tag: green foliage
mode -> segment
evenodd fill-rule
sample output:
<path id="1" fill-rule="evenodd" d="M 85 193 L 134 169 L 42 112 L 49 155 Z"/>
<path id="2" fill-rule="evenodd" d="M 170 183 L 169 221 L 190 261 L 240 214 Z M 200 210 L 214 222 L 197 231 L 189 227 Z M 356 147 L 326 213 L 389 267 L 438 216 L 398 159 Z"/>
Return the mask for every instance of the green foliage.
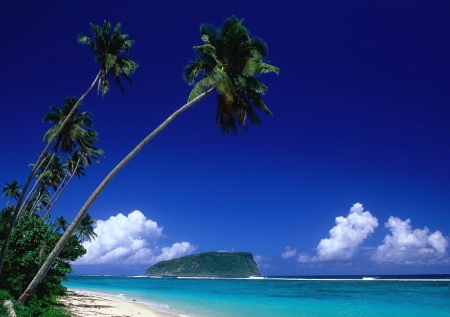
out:
<path id="1" fill-rule="evenodd" d="M 261 123 L 253 108 L 257 108 L 268 115 L 272 114 L 263 101 L 261 95 L 267 91 L 267 87 L 255 78 L 262 74 L 272 72 L 278 74 L 280 69 L 263 61 L 268 53 L 267 45 L 259 37 L 251 37 L 249 30 L 242 25 L 243 21 L 233 16 L 226 19 L 219 29 L 210 24 L 204 24 L 200 26 L 200 33 L 203 45 L 194 47 L 197 56 L 195 60 L 190 60 L 184 70 L 183 77 L 192 86 L 198 76 L 204 75 L 194 86 L 188 98 L 191 101 L 211 88 L 215 88 L 218 93 L 218 97 L 216 117 L 216 124 L 226 133 L 230 132 L 237 133 L 237 127 L 236 122 L 245 129 L 247 117 L 253 125 Z"/>
<path id="2" fill-rule="evenodd" d="M 11 294 L 4 290 L 0 290 L 0 317 L 8 317 L 7 310 L 3 305 L 4 300 L 11 300 L 14 305 L 14 310 L 17 316 L 18 317 L 70 317 L 70 314 L 61 307 L 57 307 L 60 305 L 56 301 L 52 300 L 51 301 L 43 300 L 45 301 L 31 300 L 28 306 L 24 306 L 19 304 L 15 302 Z"/>
<path id="3" fill-rule="evenodd" d="M 120 78 L 122 76 L 132 84 L 130 76 L 135 71 L 138 66 L 137 63 L 129 59 L 119 56 L 120 54 L 125 53 L 129 54 L 129 50 L 134 42 L 133 40 L 125 40 L 128 38 L 128 34 L 121 34 L 121 24 L 118 22 L 111 35 L 111 23 L 104 21 L 103 26 L 95 25 L 91 23 L 90 25 L 93 32 L 93 37 L 91 38 L 81 33 L 78 36 L 78 43 L 89 45 L 94 52 L 96 61 L 100 64 L 101 77 L 99 81 L 99 90 L 101 90 L 103 95 L 109 90 L 109 76 L 113 76 L 115 81 L 119 86 L 123 96 L 124 94 L 124 90 Z"/>
<path id="4" fill-rule="evenodd" d="M 37 273 L 40 267 L 60 238 L 61 234 L 53 231 L 53 227 L 42 219 L 33 216 L 29 218 L 22 218 L 15 227 L 11 236 L 10 245 L 6 254 L 5 262 L 0 277 L 1 289 L 8 291 L 15 299 L 21 294 Z M 74 261 L 86 253 L 86 251 L 75 236 L 72 236 L 43 281 L 37 289 L 34 297 L 37 302 L 43 301 L 47 302 L 51 301 L 56 297 L 65 295 L 66 288 L 62 286 L 61 282 L 66 279 L 65 274 L 74 272 L 70 265 L 70 261 Z"/>
<path id="5" fill-rule="evenodd" d="M 9 205 L 1 210 L 0 215 L 0 240 L 4 240 L 5 237 L 7 233 L 9 226 L 10 223 L 12 219 L 15 207 L 15 205 Z"/>
<path id="6" fill-rule="evenodd" d="M 3 195 L 0 197 L 2 197 L 6 196 L 10 198 L 14 198 L 17 202 L 22 192 L 21 186 L 19 184 L 16 180 L 14 180 L 9 183 L 6 183 L 3 189 Z M 9 198 L 8 201 L 6 205 L 7 207 L 9 203 Z"/>
<path id="7" fill-rule="evenodd" d="M 84 215 L 80 222 L 78 227 L 77 230 L 79 233 L 79 239 L 82 243 L 86 238 L 91 242 L 97 238 L 97 234 L 94 231 L 93 225 L 94 226 L 96 222 L 89 214 L 85 214 L 87 215 Z"/>
<path id="8" fill-rule="evenodd" d="M 92 113 L 87 111 L 77 114 L 78 106 L 74 113 L 56 137 L 56 143 L 53 149 L 56 153 L 59 149 L 67 153 L 72 153 L 77 144 L 80 149 L 91 148 L 91 142 L 88 142 L 90 136 L 85 128 L 91 128 L 93 123 L 90 117 Z M 49 122 L 55 125 L 44 134 L 44 140 L 48 141 L 60 129 L 61 125 L 77 103 L 79 98 L 71 97 L 65 97 L 62 108 L 60 109 L 54 105 L 51 106 L 51 111 L 45 114 L 42 122 Z"/>
<path id="9" fill-rule="evenodd" d="M 237 252 L 233 253 L 221 252 L 206 252 L 201 254 L 190 255 L 179 258 L 166 261 L 162 261 L 157 263 L 148 269 L 145 273 L 146 275 L 187 276 L 211 276 L 232 277 L 255 276 L 259 276 L 260 273 L 254 261 L 253 256 L 250 252 Z"/>

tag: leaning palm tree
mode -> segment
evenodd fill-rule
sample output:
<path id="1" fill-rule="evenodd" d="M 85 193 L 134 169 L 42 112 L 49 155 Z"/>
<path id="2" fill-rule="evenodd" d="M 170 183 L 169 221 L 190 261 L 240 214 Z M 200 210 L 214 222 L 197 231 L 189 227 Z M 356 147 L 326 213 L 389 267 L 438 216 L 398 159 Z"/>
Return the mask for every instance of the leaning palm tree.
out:
<path id="1" fill-rule="evenodd" d="M 267 91 L 267 87 L 256 78 L 260 74 L 272 72 L 278 73 L 279 69 L 263 61 L 268 53 L 267 45 L 259 37 L 250 37 L 249 32 L 242 24 L 243 20 L 239 20 L 235 17 L 231 17 L 224 22 L 221 28 L 217 28 L 209 24 L 201 24 L 200 31 L 204 44 L 200 46 L 195 46 L 193 50 L 197 53 L 197 58 L 188 62 L 183 75 L 188 84 L 194 84 L 196 77 L 203 74 L 203 78 L 195 84 L 188 100 L 190 101 L 203 94 L 212 87 L 218 91 L 216 119 L 217 125 L 226 133 L 230 132 L 237 133 L 237 123 L 245 129 L 247 117 L 252 124 L 260 124 L 260 120 L 254 111 L 253 106 L 261 110 L 268 115 L 272 115 L 261 96 Z"/>
<path id="2" fill-rule="evenodd" d="M 105 21 L 104 22 L 102 27 L 92 24 L 90 25 L 94 35 L 92 39 L 85 35 L 80 33 L 78 37 L 79 42 L 90 46 L 96 55 L 96 60 L 100 65 L 100 72 L 101 76 L 98 84 L 98 88 L 102 93 L 103 96 L 109 89 L 109 77 L 112 76 L 120 87 L 122 95 L 124 95 L 124 90 L 120 78 L 122 76 L 132 84 L 130 76 L 136 69 L 138 65 L 137 63 L 129 59 L 119 56 L 123 52 L 129 53 L 130 48 L 134 42 L 133 40 L 126 40 L 129 35 L 121 33 L 121 25 L 119 22 L 115 27 L 111 36 L 111 24 Z"/>
<path id="3" fill-rule="evenodd" d="M 128 54 L 131 46 L 135 42 L 127 39 L 129 35 L 121 33 L 121 25 L 119 22 L 114 29 L 111 36 L 111 25 L 104 20 L 103 27 L 90 24 L 94 34 L 92 39 L 82 34 L 78 35 L 78 42 L 82 44 L 88 44 L 94 51 L 95 55 L 95 59 L 100 65 L 100 69 L 91 85 L 78 101 L 59 128 L 47 141 L 47 145 L 39 156 L 23 188 L 22 193 L 19 199 L 7 234 L 3 242 L 0 258 L 0 274 L 2 268 L 6 251 L 12 231 L 20 216 L 22 203 L 29 186 L 36 172 L 41 165 L 52 142 L 58 135 L 80 104 L 93 88 L 97 84 L 103 95 L 108 91 L 109 85 L 108 79 L 110 75 L 114 76 L 115 80 L 119 85 L 123 96 L 124 94 L 123 86 L 120 81 L 120 74 L 132 83 L 130 77 L 139 65 L 135 62 L 120 56 L 124 52 Z"/>
<path id="4" fill-rule="evenodd" d="M 52 209 L 64 191 L 72 180 L 74 176 L 77 176 L 80 180 L 81 176 L 85 176 L 85 166 L 92 166 L 93 160 L 99 163 L 100 156 L 104 156 L 103 150 L 91 144 L 98 141 L 97 137 L 98 133 L 92 129 L 89 129 L 85 134 L 85 135 L 82 139 L 82 144 L 80 144 L 80 148 L 75 151 L 72 156 L 68 158 L 66 162 L 67 168 L 67 172 L 61 185 L 51 202 L 43 212 L 41 216 L 42 218 L 49 214 Z"/>
<path id="5" fill-rule="evenodd" d="M 32 196 L 24 205 L 29 217 L 36 213 L 42 212 L 49 204 L 51 200 L 50 195 L 50 193 L 48 189 L 48 185 L 45 181 L 41 181 L 36 189 L 32 194 Z"/>
<path id="6" fill-rule="evenodd" d="M 105 178 L 91 195 L 60 239 L 39 271 L 17 302 L 24 304 L 29 300 L 59 254 L 78 227 L 85 214 L 101 192 L 117 173 L 155 136 L 180 114 L 197 102 L 217 90 L 219 97 L 219 110 L 219 114 L 225 116 L 225 120 L 217 120 L 218 125 L 225 124 L 228 128 L 221 126 L 224 132 L 233 131 L 232 122 L 230 127 L 231 116 L 238 119 L 240 125 L 245 127 L 245 120 L 248 115 L 251 122 L 256 123 L 251 103 L 265 112 L 269 112 L 262 101 L 261 95 L 268 89 L 254 77 L 264 73 L 273 72 L 278 73 L 279 69 L 264 62 L 267 52 L 267 46 L 260 38 L 250 37 L 248 30 L 242 25 L 242 21 L 232 17 L 227 19 L 221 28 L 215 29 L 214 41 L 219 44 L 214 46 L 210 45 L 211 40 L 204 31 L 214 29 L 209 26 L 201 25 L 200 30 L 205 48 L 193 47 L 197 54 L 197 60 L 189 62 L 185 70 L 185 77 L 191 85 L 195 77 L 203 75 L 202 79 L 195 85 L 189 96 L 187 103 L 172 114 L 132 150 Z M 234 57 L 235 51 L 240 52 L 243 62 Z M 210 49 L 210 54 L 205 52 Z M 221 97 L 225 101 L 220 101 Z"/>

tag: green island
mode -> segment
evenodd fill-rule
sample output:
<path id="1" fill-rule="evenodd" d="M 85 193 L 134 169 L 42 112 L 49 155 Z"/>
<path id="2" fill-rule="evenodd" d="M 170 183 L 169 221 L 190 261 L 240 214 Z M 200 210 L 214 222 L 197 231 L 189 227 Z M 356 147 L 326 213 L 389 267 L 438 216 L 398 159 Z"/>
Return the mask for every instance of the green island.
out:
<path id="1" fill-rule="evenodd" d="M 235 252 L 231 253 L 225 252 L 206 252 L 198 254 L 190 255 L 157 263 L 146 270 L 145 275 L 154 276 L 170 276 L 193 277 L 238 277 L 261 276 L 253 257 L 252 253 L 248 252 Z"/>

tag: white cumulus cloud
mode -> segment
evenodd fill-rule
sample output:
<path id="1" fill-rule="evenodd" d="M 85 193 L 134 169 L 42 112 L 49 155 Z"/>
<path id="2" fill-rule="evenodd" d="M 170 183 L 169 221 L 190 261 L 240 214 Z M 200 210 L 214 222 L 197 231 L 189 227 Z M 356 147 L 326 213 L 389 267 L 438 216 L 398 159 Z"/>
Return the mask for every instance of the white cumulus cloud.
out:
<path id="1" fill-rule="evenodd" d="M 297 250 L 296 248 L 292 248 L 288 246 L 284 249 L 286 250 L 281 254 L 281 257 L 285 259 L 295 256 L 297 254 Z"/>
<path id="2" fill-rule="evenodd" d="M 412 229 L 410 218 L 404 221 L 399 218 L 391 216 L 385 224 L 385 227 L 391 231 L 391 235 L 386 235 L 382 245 L 378 246 L 376 253 L 372 257 L 373 260 L 380 262 L 389 262 L 405 264 L 419 264 L 432 263 L 443 257 L 449 244 L 448 240 L 444 237 L 440 231 L 436 231 L 430 234 L 430 230 L 426 227 L 423 229 Z"/>
<path id="3" fill-rule="evenodd" d="M 193 246 L 188 242 L 182 242 L 180 243 L 175 243 L 170 247 L 166 247 L 162 248 L 162 250 L 161 254 L 156 257 L 156 262 L 173 259 L 193 252 L 193 251 L 197 248 Z"/>
<path id="4" fill-rule="evenodd" d="M 299 254 L 298 262 L 312 262 L 336 260 L 347 260 L 353 257 L 358 247 L 374 230 L 378 225 L 378 220 L 368 211 L 364 211 L 364 206 L 360 203 L 355 203 L 351 208 L 347 217 L 340 216 L 335 218 L 336 225 L 329 231 L 330 237 L 321 240 L 317 247 L 317 255 L 312 257 L 304 253 Z"/>
<path id="5" fill-rule="evenodd" d="M 93 264 L 130 264 L 134 265 L 143 264 L 153 264 L 161 260 L 165 260 L 185 255 L 193 252 L 196 248 L 188 242 L 175 243 L 170 247 L 165 247 L 161 248 L 155 244 L 162 235 L 163 228 L 158 226 L 157 222 L 146 218 L 142 212 L 135 210 L 126 216 L 121 213 L 106 220 L 97 220 L 94 230 L 98 237 L 91 242 L 87 241 L 82 244 L 87 250 L 86 255 L 73 263 L 78 265 Z"/>

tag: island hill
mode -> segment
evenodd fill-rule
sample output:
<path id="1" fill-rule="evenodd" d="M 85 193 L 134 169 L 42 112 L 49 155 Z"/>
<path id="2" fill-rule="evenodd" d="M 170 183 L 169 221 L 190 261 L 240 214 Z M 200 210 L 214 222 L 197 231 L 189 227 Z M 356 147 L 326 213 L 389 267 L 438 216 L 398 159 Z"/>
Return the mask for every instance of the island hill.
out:
<path id="1" fill-rule="evenodd" d="M 207 252 L 203 253 L 190 255 L 170 260 L 158 262 L 146 270 L 145 275 L 154 276 L 206 277 L 240 277 L 261 276 L 253 257 L 252 253 L 248 252 L 235 252 L 231 253 L 225 252 Z"/>

